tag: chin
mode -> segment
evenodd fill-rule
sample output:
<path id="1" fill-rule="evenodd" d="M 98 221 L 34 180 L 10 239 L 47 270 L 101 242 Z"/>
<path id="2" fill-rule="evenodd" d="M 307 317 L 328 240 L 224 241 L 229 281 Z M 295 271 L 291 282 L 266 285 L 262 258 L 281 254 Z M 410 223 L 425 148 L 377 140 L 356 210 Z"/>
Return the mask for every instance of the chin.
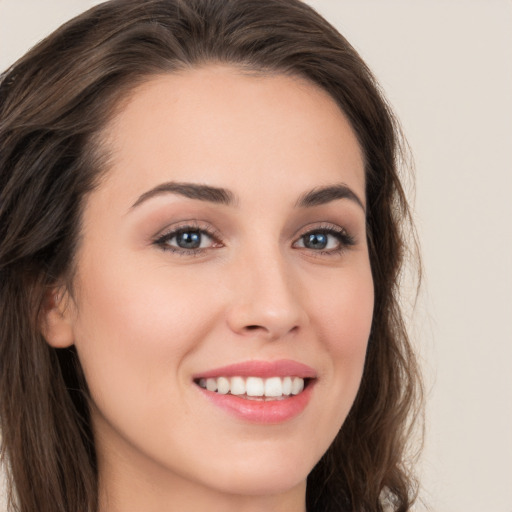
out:
<path id="1" fill-rule="evenodd" d="M 297 458 L 292 456 L 268 457 L 264 461 L 249 455 L 239 464 L 231 464 L 227 461 L 212 474 L 213 478 L 209 484 L 222 492 L 240 495 L 268 496 L 282 494 L 305 484 L 309 473 L 315 465 L 316 460 L 308 464 L 299 449 Z"/>
<path id="2" fill-rule="evenodd" d="M 230 474 L 225 481 L 221 482 L 221 486 L 217 480 L 216 486 L 221 492 L 238 495 L 268 496 L 284 494 L 302 485 L 305 485 L 308 473 L 297 475 L 283 474 L 279 471 L 268 471 L 266 475 L 260 474 L 248 474 L 244 475 L 236 474 Z"/>

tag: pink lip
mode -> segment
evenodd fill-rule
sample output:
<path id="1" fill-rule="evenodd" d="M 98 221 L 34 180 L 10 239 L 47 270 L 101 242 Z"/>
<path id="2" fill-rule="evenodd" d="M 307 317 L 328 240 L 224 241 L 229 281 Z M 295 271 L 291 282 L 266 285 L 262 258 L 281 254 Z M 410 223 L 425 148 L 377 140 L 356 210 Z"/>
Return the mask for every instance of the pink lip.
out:
<path id="1" fill-rule="evenodd" d="M 302 363 L 291 360 L 279 360 L 270 362 L 268 361 L 254 360 L 234 364 L 214 369 L 199 373 L 193 376 L 194 379 L 205 378 L 210 378 L 239 376 L 243 377 L 252 376 L 263 378 L 278 376 L 279 377 L 294 376 L 304 378 L 316 378 L 317 375 L 314 369 Z"/>
<path id="2" fill-rule="evenodd" d="M 316 380 L 308 382 L 305 388 L 301 393 L 278 400 L 250 400 L 229 394 L 225 395 L 209 391 L 198 386 L 197 388 L 209 402 L 232 415 L 238 418 L 252 423 L 267 424 L 279 424 L 297 417 L 307 406 L 311 398 Z M 242 376 L 243 377 L 252 376 L 264 378 L 276 376 L 282 377 L 289 376 L 300 377 L 306 379 L 316 379 L 316 370 L 304 364 L 289 360 L 280 360 L 275 362 L 259 361 L 250 361 L 234 364 L 200 373 L 194 376 L 194 380 L 201 378 L 206 378 Z"/>
<path id="3" fill-rule="evenodd" d="M 228 394 L 224 395 L 209 391 L 198 386 L 197 388 L 210 402 L 216 406 L 240 419 L 253 423 L 266 424 L 278 424 L 291 420 L 300 414 L 307 406 L 311 398 L 315 382 L 310 382 L 307 386 L 300 394 L 287 397 L 281 400 L 260 401 L 243 399 L 237 396 Z"/>

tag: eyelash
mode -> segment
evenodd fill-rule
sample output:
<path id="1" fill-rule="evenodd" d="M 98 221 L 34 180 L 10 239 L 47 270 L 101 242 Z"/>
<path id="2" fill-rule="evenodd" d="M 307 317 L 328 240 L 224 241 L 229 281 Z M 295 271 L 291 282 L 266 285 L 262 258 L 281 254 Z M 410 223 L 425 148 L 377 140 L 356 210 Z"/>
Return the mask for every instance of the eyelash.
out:
<path id="1" fill-rule="evenodd" d="M 153 243 L 165 251 L 169 251 L 175 254 L 186 256 L 198 256 L 213 248 L 218 248 L 223 246 L 220 235 L 217 231 L 207 227 L 202 227 L 196 224 L 191 223 L 176 227 L 171 230 L 164 233 L 156 238 Z M 355 244 L 355 239 L 345 229 L 335 225 L 329 224 L 325 224 L 306 231 L 301 234 L 293 244 L 294 248 L 305 249 L 317 256 L 335 256 L 340 254 Z M 188 249 L 169 245 L 170 241 L 181 234 L 196 233 L 202 236 L 205 235 L 211 239 L 213 245 L 206 247 L 192 248 Z M 297 243 L 303 242 L 308 235 L 324 235 L 333 236 L 338 241 L 338 247 L 329 249 L 313 249 L 303 246 L 297 247 Z"/>
<path id="2" fill-rule="evenodd" d="M 217 231 L 207 227 L 202 227 L 193 223 L 189 223 L 184 225 L 172 228 L 171 230 L 164 233 L 152 242 L 163 250 L 172 252 L 174 254 L 186 256 L 198 256 L 212 248 L 223 246 L 220 235 Z M 186 233 L 196 233 L 207 236 L 213 241 L 213 247 L 187 249 L 169 245 L 169 243 L 173 238 Z"/>
<path id="3" fill-rule="evenodd" d="M 334 237 L 338 243 L 338 247 L 331 249 L 310 249 L 310 252 L 317 256 L 335 256 L 339 255 L 351 247 L 355 245 L 356 241 L 354 237 L 347 232 L 346 229 L 332 224 L 322 224 L 322 225 L 306 231 L 302 233 L 294 244 L 294 246 L 301 241 L 304 241 L 305 237 L 313 235 L 329 235 Z M 309 249 L 303 246 L 302 248 Z"/>

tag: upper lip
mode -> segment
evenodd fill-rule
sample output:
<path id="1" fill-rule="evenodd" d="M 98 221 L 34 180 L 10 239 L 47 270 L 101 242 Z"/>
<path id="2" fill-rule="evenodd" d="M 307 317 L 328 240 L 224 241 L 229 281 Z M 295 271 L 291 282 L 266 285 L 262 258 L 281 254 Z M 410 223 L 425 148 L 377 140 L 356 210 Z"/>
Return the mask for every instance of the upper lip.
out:
<path id="1" fill-rule="evenodd" d="M 281 377 L 292 376 L 304 378 L 316 378 L 317 374 L 312 367 L 296 361 L 283 359 L 275 361 L 252 360 L 237 363 L 205 371 L 197 374 L 193 376 L 194 379 L 224 377 L 232 377 L 236 376 L 247 377 L 251 376 L 264 378 L 273 377 Z"/>

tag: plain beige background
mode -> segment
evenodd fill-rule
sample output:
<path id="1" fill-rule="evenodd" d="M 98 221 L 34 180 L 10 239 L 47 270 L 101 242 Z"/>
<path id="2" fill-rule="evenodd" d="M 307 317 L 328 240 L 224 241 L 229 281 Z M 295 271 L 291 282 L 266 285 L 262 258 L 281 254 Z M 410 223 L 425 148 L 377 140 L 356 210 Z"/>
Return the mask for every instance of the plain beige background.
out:
<path id="1" fill-rule="evenodd" d="M 440 512 L 512 512 L 512 199 L 512 0 L 308 0 L 348 38 L 375 72 L 402 122 L 416 159 L 416 187 L 415 216 L 422 243 L 425 272 L 424 286 L 411 325 L 426 373 L 428 394 L 426 446 L 420 468 L 422 473 L 422 501 L 416 509 Z M 69 18 L 98 2 L 91 0 L 0 0 L 0 69 L 4 69 L 41 38 Z"/>

